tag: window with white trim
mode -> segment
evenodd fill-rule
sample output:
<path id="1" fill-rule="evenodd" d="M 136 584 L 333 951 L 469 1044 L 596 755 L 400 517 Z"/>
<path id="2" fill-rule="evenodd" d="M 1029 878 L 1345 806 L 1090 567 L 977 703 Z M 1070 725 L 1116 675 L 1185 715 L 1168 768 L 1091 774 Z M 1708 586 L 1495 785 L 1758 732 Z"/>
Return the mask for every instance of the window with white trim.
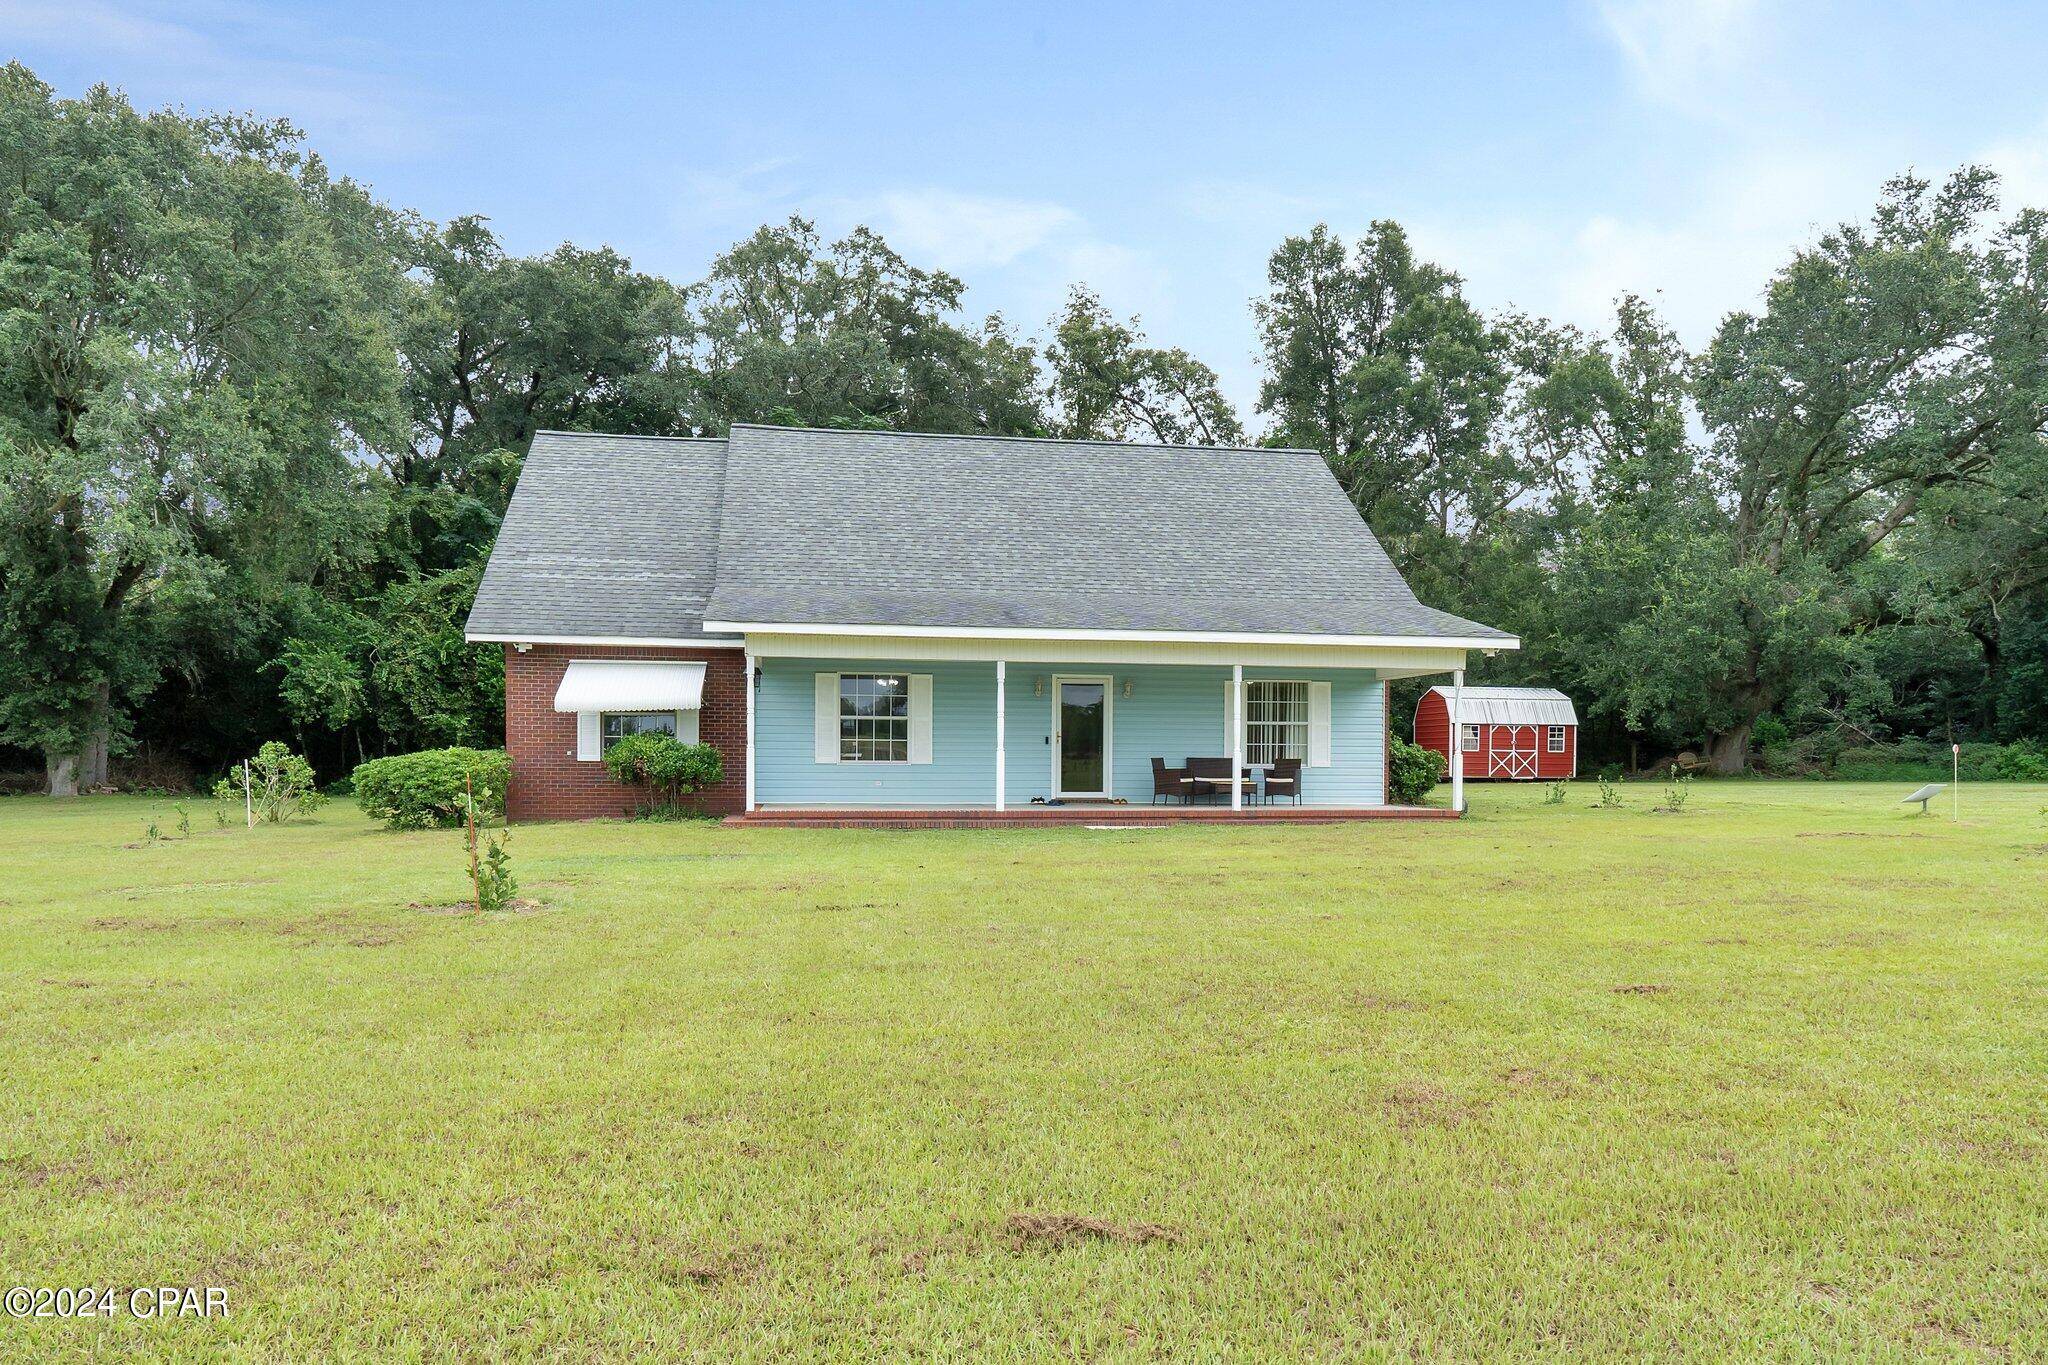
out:
<path id="1" fill-rule="evenodd" d="M 673 711 L 656 712 L 626 712 L 602 713 L 600 720 L 601 750 L 607 750 L 619 740 L 634 734 L 661 734 L 676 736 L 679 730 L 678 715 Z"/>
<path id="2" fill-rule="evenodd" d="M 1468 723 L 1461 726 L 1461 751 L 1469 753 L 1476 753 L 1479 748 L 1480 725 L 1473 723 Z"/>
<path id="3" fill-rule="evenodd" d="M 1270 764 L 1279 759 L 1306 760 L 1308 756 L 1310 724 L 1309 684 L 1305 681 L 1257 680 L 1246 683 L 1246 758 L 1250 765 Z"/>
<path id="4" fill-rule="evenodd" d="M 1563 754 L 1566 748 L 1565 725 L 1549 725 L 1547 733 L 1547 752 L 1554 754 Z"/>
<path id="5" fill-rule="evenodd" d="M 908 763 L 910 755 L 909 676 L 899 674 L 845 674 L 839 676 L 840 760 L 844 762 L 881 762 Z"/>

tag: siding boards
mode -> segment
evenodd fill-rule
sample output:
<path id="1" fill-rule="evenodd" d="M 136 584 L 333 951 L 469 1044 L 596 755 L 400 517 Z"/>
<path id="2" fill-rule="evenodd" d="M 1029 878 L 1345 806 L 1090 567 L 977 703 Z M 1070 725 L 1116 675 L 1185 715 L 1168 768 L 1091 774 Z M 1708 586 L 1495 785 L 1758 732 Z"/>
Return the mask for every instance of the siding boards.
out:
<path id="1" fill-rule="evenodd" d="M 994 797 L 994 665 L 987 662 L 764 658 L 756 715 L 756 799 L 764 804 L 989 805 Z M 1066 674 L 1112 675 L 1112 793 L 1139 804 L 1151 801 L 1151 758 L 1156 755 L 1178 767 L 1189 757 L 1223 753 L 1227 667 L 1107 666 L 1085 662 L 1011 664 L 1007 690 L 1007 802 L 1020 806 L 1052 792 L 1053 679 Z M 932 762 L 928 764 L 818 764 L 813 757 L 814 678 L 818 672 L 918 672 L 932 674 Z M 1331 767 L 1304 769 L 1304 804 L 1353 807 L 1384 802 L 1385 685 L 1368 672 L 1350 669 L 1246 669 L 1247 681 L 1272 678 L 1329 682 Z M 1122 696 L 1127 679 L 1133 696 Z"/>

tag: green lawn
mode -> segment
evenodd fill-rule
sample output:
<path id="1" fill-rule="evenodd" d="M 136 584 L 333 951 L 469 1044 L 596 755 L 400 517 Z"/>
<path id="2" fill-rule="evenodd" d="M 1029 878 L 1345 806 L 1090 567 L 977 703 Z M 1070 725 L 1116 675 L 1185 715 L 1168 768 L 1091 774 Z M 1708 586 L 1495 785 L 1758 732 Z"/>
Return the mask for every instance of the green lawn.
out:
<path id="1" fill-rule="evenodd" d="M 1465 824 L 896 833 L 631 824 L 530 826 L 514 832 L 515 867 L 541 909 L 484 920 L 426 910 L 466 893 L 456 835 L 382 833 L 341 802 L 298 827 L 221 831 L 197 802 L 191 838 L 147 845 L 148 799 L 0 800 L 0 1284 L 225 1285 L 225 1321 L 0 1322 L 0 1355 L 489 1356 L 1332 1358 L 1565 1355 L 2044 1358 L 2048 1335 L 2048 788 L 1971 787 L 1959 823 L 1904 813 L 1896 786 L 1700 783 L 1683 815 L 1652 813 L 1659 787 L 1629 786 L 1626 810 L 1595 810 L 1591 783 L 1550 807 L 1539 790 L 1476 788 Z M 1014 1215 L 1103 1219 L 1108 1237 L 1012 1220 Z"/>

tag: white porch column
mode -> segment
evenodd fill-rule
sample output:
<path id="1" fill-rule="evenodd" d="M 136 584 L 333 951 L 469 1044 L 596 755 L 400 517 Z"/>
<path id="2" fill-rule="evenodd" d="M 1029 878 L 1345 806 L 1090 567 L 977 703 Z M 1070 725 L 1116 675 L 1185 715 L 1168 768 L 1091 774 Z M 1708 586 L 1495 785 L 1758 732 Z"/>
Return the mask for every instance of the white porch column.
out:
<path id="1" fill-rule="evenodd" d="M 1242 776 L 1245 762 L 1245 708 L 1245 700 L 1243 670 L 1241 663 L 1233 665 L 1232 718 L 1232 758 L 1231 807 L 1233 811 L 1241 810 L 1243 802 Z"/>
<path id="2" fill-rule="evenodd" d="M 1006 766 L 1005 734 L 1006 716 L 1006 661 L 999 659 L 995 662 L 995 810 L 1002 811 L 1005 806 Z"/>
<path id="3" fill-rule="evenodd" d="M 1451 705 L 1451 757 L 1452 803 L 1454 811 L 1463 812 L 1465 808 L 1463 788 L 1463 754 L 1462 689 L 1465 672 L 1461 668 L 1454 671 L 1453 695 Z"/>
<path id="4" fill-rule="evenodd" d="M 745 703 L 745 786 L 744 809 L 748 812 L 755 810 L 755 656 L 748 650 L 743 652 Z"/>

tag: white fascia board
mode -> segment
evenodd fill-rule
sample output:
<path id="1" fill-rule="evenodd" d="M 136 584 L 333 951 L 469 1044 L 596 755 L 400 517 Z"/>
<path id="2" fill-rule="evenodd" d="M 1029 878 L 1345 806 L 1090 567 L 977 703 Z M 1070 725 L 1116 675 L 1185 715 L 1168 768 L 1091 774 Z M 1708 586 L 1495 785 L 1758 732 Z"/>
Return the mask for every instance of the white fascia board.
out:
<path id="1" fill-rule="evenodd" d="M 1006 640 L 1097 641 L 1265 645 L 1303 645 L 1484 650 L 1514 650 L 1520 647 L 1519 637 L 1506 638 L 1210 632 L 1184 631 L 914 626 L 706 621 L 706 630 L 766 635 L 819 635 Z"/>
<path id="2" fill-rule="evenodd" d="M 579 646 L 662 647 L 722 649 L 744 649 L 744 641 L 737 638 L 712 638 L 704 637 L 682 638 L 607 636 L 580 636 L 465 633 L 465 642 L 472 643 L 533 644 Z"/>

